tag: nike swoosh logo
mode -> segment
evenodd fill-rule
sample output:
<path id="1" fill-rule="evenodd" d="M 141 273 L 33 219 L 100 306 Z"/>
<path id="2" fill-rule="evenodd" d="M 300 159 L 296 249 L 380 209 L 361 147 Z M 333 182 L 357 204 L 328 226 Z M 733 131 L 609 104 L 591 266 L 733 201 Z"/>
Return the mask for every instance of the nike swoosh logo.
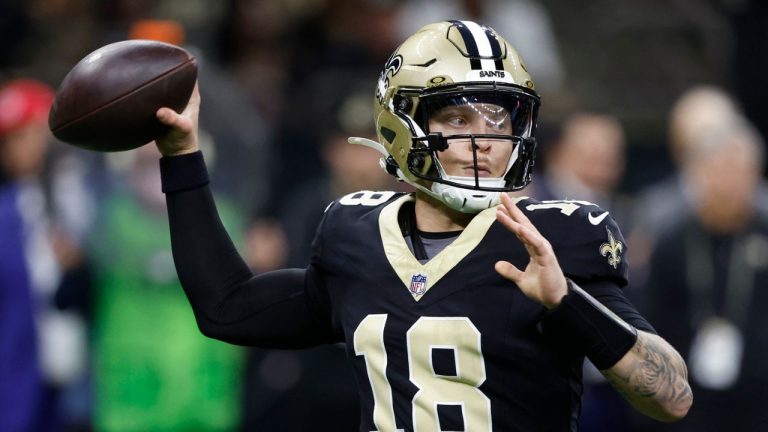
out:
<path id="1" fill-rule="evenodd" d="M 596 226 L 598 225 L 608 216 L 609 212 L 607 211 L 597 216 L 592 216 L 594 215 L 590 212 L 588 215 L 588 219 L 591 224 Z"/>

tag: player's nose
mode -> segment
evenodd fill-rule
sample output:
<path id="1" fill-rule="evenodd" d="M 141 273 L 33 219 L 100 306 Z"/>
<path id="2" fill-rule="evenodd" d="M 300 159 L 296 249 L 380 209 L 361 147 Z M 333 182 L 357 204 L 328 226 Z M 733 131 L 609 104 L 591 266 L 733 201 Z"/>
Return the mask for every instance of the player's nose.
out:
<path id="1" fill-rule="evenodd" d="M 490 140 L 483 138 L 475 138 L 474 140 L 474 144 L 473 144 L 476 149 L 481 152 L 485 152 L 489 151 L 491 147 L 491 143 Z"/>

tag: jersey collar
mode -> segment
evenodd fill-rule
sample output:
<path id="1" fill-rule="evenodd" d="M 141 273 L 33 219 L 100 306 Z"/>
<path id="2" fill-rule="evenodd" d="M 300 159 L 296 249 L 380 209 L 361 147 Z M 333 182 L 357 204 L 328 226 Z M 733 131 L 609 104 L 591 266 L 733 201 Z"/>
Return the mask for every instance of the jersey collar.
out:
<path id="1" fill-rule="evenodd" d="M 407 202 L 416 200 L 412 194 L 407 194 L 388 204 L 381 212 L 379 216 L 379 228 L 385 254 L 391 266 L 416 301 L 420 300 L 426 293 L 435 284 L 478 246 L 495 220 L 496 207 L 492 207 L 479 212 L 457 238 L 449 245 L 425 264 L 421 264 L 414 256 L 408 247 L 398 223 L 398 214 L 402 206 Z"/>

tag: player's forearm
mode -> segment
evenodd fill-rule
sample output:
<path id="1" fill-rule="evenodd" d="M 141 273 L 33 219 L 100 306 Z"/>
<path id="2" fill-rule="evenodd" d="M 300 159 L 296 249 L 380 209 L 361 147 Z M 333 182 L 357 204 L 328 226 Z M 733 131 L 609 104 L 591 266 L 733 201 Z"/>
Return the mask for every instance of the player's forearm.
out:
<path id="1" fill-rule="evenodd" d="M 179 278 L 192 307 L 201 332 L 210 337 L 237 344 L 285 348 L 311 346 L 326 337 L 309 315 L 304 291 L 305 273 L 303 269 L 285 270 L 254 276 L 239 255 L 219 218 L 211 192 L 207 185 L 207 177 L 201 154 L 164 158 L 161 163 L 170 227 L 173 256 Z M 285 317 L 292 317 L 287 323 Z"/>
<path id="2" fill-rule="evenodd" d="M 215 320 L 226 305 L 226 300 L 232 295 L 232 290 L 252 276 L 250 271 L 239 255 L 222 225 L 217 213 L 209 190 L 205 187 L 189 191 L 170 193 L 166 196 L 168 210 L 173 257 L 179 279 L 195 311 Z"/>
<path id="3" fill-rule="evenodd" d="M 679 354 L 663 339 L 655 335 L 638 330 L 603 305 L 573 282 L 569 281 L 568 294 L 561 299 L 560 305 L 548 312 L 543 324 L 566 341 L 584 351 L 593 364 L 599 368 L 614 387 L 640 412 L 662 421 L 675 421 L 685 416 L 691 404 L 692 396 L 687 380 L 686 366 Z"/>
<path id="4" fill-rule="evenodd" d="M 679 420 L 687 414 L 692 402 L 692 393 L 688 382 L 686 365 L 680 355 L 661 337 L 645 332 L 639 331 L 637 341 L 630 351 L 614 366 L 602 372 L 615 389 L 621 393 L 637 410 L 655 419 L 668 422 Z"/>

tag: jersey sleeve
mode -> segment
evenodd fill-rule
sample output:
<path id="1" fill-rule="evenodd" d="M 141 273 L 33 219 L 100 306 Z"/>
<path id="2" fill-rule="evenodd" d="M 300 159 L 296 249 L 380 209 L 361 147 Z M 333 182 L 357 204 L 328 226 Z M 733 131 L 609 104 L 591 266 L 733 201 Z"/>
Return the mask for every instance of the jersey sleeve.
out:
<path id="1" fill-rule="evenodd" d="M 573 279 L 579 286 L 623 320 L 637 329 L 654 334 L 658 333 L 645 317 L 643 317 L 637 309 L 626 296 L 623 290 L 613 282 L 605 280 L 585 280 Z"/>
<path id="2" fill-rule="evenodd" d="M 561 267 L 566 276 L 576 280 L 607 279 L 622 287 L 628 284 L 627 245 L 619 227 L 609 212 L 592 203 L 581 201 L 547 201 L 523 200 L 520 205 L 537 228 L 552 245 Z"/>
<path id="3" fill-rule="evenodd" d="M 200 152 L 189 155 L 161 158 L 161 172 L 168 210 L 173 255 L 179 279 L 192 307 L 200 330 L 208 336 L 231 343 L 269 348 L 302 348 L 332 341 L 332 330 L 323 317 L 317 292 L 320 288 L 316 271 L 312 266 L 306 269 L 288 269 L 257 275 L 253 274 L 239 255 L 219 218 L 211 192 L 207 184 L 207 175 L 202 155 Z"/>

